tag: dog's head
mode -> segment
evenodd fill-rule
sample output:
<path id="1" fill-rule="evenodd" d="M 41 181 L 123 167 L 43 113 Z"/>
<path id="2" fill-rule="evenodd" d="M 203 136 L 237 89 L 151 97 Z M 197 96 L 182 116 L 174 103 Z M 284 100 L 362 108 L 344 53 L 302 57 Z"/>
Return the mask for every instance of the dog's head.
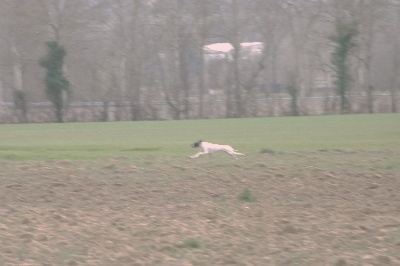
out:
<path id="1" fill-rule="evenodd" d="M 199 145 L 204 141 L 200 140 L 196 142 L 191 145 L 194 149 L 195 148 L 199 147 Z"/>

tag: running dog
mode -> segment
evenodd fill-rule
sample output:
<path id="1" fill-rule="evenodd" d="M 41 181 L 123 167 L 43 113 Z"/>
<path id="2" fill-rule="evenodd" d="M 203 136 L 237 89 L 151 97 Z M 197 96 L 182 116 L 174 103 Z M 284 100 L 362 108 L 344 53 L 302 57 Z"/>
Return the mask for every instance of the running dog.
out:
<path id="1" fill-rule="evenodd" d="M 200 148 L 200 152 L 196 154 L 189 157 L 193 159 L 205 154 L 211 154 L 218 151 L 223 151 L 229 154 L 235 158 L 236 158 L 236 155 L 245 155 L 243 154 L 238 152 L 228 145 L 224 145 L 209 143 L 201 140 L 196 142 L 191 145 L 194 148 Z"/>

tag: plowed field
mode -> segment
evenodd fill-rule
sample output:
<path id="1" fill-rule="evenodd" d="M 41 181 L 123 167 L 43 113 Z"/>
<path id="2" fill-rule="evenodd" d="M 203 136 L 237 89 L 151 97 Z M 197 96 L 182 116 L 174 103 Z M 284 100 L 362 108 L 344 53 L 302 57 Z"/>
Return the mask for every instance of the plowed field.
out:
<path id="1" fill-rule="evenodd" d="M 175 157 L 170 158 L 151 156 L 135 159 L 122 157 L 103 160 L 70 160 L 27 162 L 0 161 L 0 265 L 116 265 L 341 265 L 400 265 L 400 153 L 388 151 L 355 152 L 333 151 L 294 153 L 253 154 L 235 160 L 224 154 L 206 156 L 193 160 Z"/>

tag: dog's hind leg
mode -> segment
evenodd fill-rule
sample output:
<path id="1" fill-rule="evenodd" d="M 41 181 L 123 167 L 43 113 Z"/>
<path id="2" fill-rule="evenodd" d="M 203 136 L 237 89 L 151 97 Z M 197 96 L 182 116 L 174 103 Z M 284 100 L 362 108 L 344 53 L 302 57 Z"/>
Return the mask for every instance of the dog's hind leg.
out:
<path id="1" fill-rule="evenodd" d="M 227 153 L 236 159 L 237 159 L 236 155 L 244 155 L 244 154 L 236 152 L 235 150 L 226 149 L 222 150 Z"/>

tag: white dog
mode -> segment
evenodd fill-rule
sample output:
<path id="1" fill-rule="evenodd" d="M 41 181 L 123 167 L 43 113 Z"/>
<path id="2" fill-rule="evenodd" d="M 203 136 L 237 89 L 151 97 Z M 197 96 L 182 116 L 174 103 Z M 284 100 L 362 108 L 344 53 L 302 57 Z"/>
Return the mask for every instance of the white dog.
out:
<path id="1" fill-rule="evenodd" d="M 196 158 L 202 155 L 206 154 L 210 154 L 219 151 L 223 151 L 231 155 L 236 158 L 235 154 L 236 155 L 245 155 L 243 154 L 238 152 L 228 145 L 223 145 L 215 144 L 207 142 L 201 140 L 192 144 L 193 149 L 199 147 L 201 151 L 194 155 L 190 156 L 190 158 Z"/>

